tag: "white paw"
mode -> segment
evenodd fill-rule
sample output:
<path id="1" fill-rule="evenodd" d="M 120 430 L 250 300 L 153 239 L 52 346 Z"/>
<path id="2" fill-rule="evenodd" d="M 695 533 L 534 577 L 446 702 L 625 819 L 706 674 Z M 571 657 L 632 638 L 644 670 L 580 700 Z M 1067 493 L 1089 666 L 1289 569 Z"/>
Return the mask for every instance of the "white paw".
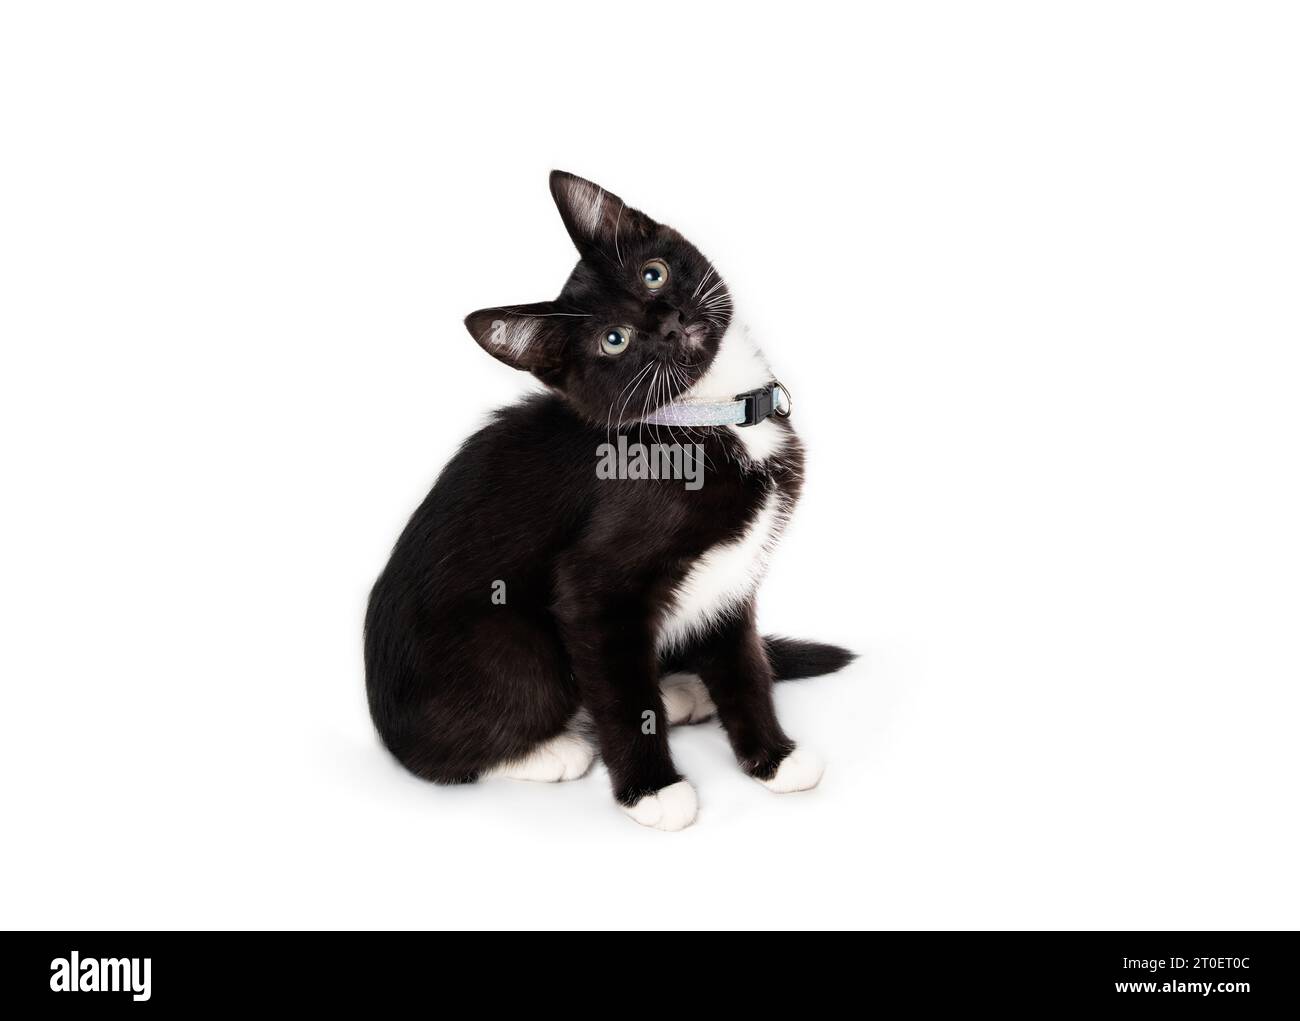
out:
<path id="1" fill-rule="evenodd" d="M 775 774 L 769 779 L 758 781 L 770 790 L 779 793 L 787 793 L 808 790 L 817 786 L 824 772 L 824 763 L 818 755 L 802 748 L 796 748 L 780 764 Z"/>
<path id="2" fill-rule="evenodd" d="M 634 806 L 622 806 L 624 811 L 637 822 L 643 825 L 666 831 L 678 831 L 691 824 L 696 818 L 698 806 L 695 790 L 688 781 L 680 781 L 641 798 Z"/>
<path id="3" fill-rule="evenodd" d="M 716 714 L 716 707 L 711 699 L 705 686 L 699 678 L 691 675 L 673 675 L 662 685 L 661 692 L 669 725 L 698 723 Z"/>
<path id="4" fill-rule="evenodd" d="M 498 766 L 486 775 L 535 782 L 555 782 L 576 779 L 584 775 L 590 767 L 594 756 L 594 749 L 580 737 L 566 732 L 540 744 L 524 757 Z"/>

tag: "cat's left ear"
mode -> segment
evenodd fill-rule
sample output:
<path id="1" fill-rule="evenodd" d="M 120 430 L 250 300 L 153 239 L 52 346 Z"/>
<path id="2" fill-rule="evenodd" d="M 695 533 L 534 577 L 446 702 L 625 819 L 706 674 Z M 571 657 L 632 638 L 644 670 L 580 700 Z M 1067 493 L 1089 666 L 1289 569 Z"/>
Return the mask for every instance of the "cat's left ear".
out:
<path id="1" fill-rule="evenodd" d="M 617 257 L 621 240 L 629 240 L 650 235 L 658 226 L 651 218 L 625 204 L 621 198 L 590 181 L 569 173 L 556 170 L 550 174 L 550 188 L 568 233 L 581 253 L 586 254 L 594 248 Z"/>
<path id="2" fill-rule="evenodd" d="M 487 352 L 511 367 L 530 372 L 545 380 L 562 367 L 569 314 L 552 302 L 540 302 L 532 304 L 482 309 L 471 313 L 465 320 L 465 325 L 474 338 Z"/>

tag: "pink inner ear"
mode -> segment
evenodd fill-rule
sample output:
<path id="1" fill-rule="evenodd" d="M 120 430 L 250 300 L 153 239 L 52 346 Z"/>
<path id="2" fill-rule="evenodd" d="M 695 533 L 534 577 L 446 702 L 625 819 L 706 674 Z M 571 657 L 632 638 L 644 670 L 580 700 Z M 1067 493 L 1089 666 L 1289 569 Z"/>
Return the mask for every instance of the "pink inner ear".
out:
<path id="1" fill-rule="evenodd" d="M 539 323 L 534 320 L 514 318 L 510 319 L 496 319 L 490 324 L 486 338 L 493 348 L 512 360 L 518 360 L 527 351 L 540 327 Z"/>
<path id="2" fill-rule="evenodd" d="M 566 180 L 564 186 L 566 205 L 571 219 L 576 227 L 588 237 L 595 237 L 600 228 L 602 213 L 607 193 L 597 185 L 581 179 L 571 178 Z"/>

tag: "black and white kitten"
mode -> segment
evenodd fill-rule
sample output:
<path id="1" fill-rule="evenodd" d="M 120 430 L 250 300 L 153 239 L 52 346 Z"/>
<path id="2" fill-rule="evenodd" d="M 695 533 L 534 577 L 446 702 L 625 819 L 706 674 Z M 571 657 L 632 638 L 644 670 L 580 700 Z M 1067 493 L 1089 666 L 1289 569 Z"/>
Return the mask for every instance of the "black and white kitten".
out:
<path id="1" fill-rule="evenodd" d="M 588 771 L 594 752 L 586 734 L 594 733 L 620 805 L 639 823 L 673 831 L 695 819 L 697 795 L 673 765 L 665 723 L 695 722 L 717 713 L 743 771 L 778 793 L 813 788 L 822 776 L 821 761 L 784 734 L 773 709 L 772 680 L 833 672 L 853 657 L 838 647 L 758 635 L 754 593 L 768 557 L 801 490 L 803 453 L 787 417 L 770 417 L 757 424 L 684 428 L 645 425 L 652 412 L 674 402 L 727 401 L 772 381 L 772 373 L 733 318 L 729 292 L 709 261 L 682 236 L 581 177 L 554 171 L 550 189 L 581 258 L 556 300 L 476 311 L 465 319 L 471 336 L 495 358 L 537 376 L 550 390 L 498 412 L 493 422 L 467 440 L 413 516 L 371 594 L 365 626 L 365 664 L 370 711 L 383 742 L 409 771 L 438 783 L 466 783 L 489 775 L 531 780 L 573 780 Z M 597 475 L 598 448 L 621 433 L 701 445 L 704 483 L 694 489 L 668 478 L 611 478 Z M 583 709 L 591 726 L 574 726 Z"/>

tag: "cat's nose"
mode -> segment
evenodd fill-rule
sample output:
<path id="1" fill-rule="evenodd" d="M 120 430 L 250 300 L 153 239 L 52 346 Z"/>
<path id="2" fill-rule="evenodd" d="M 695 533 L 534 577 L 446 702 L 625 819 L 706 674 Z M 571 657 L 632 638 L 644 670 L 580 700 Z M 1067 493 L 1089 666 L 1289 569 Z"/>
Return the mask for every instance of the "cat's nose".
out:
<path id="1" fill-rule="evenodd" d="M 659 326 L 659 333 L 666 340 L 676 340 L 680 337 L 685 325 L 685 317 L 681 311 L 674 311 L 662 319 Z"/>

